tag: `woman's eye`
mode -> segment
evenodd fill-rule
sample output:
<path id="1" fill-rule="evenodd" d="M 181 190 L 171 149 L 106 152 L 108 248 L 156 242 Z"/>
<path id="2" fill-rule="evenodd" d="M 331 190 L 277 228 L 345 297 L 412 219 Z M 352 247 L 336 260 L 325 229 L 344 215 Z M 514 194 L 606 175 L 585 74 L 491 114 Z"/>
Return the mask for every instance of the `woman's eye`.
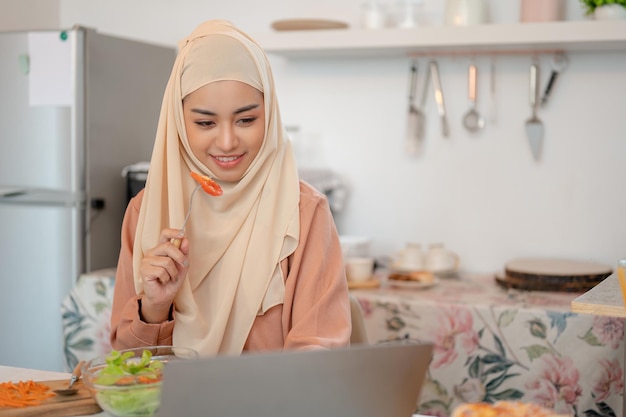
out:
<path id="1" fill-rule="evenodd" d="M 199 126 L 204 127 L 210 127 L 214 125 L 214 123 L 213 121 L 209 121 L 204 120 L 200 121 L 196 121 L 195 123 Z"/>
<path id="2" fill-rule="evenodd" d="M 240 119 L 239 118 L 238 124 L 246 126 L 251 124 L 258 118 L 256 117 L 245 117 Z"/>

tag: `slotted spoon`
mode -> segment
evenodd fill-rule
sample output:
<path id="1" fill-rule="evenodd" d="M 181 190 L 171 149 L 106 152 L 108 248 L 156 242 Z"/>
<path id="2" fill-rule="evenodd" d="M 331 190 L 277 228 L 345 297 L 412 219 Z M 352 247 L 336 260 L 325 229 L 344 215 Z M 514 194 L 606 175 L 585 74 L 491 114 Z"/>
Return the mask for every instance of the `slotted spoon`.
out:
<path id="1" fill-rule="evenodd" d="M 476 100 L 477 92 L 477 69 L 475 65 L 471 64 L 468 71 L 468 93 L 470 105 L 470 108 L 465 115 L 463 119 L 463 126 L 470 132 L 475 133 L 484 127 L 485 123 L 483 118 L 477 110 L 476 108 L 477 98 Z"/>

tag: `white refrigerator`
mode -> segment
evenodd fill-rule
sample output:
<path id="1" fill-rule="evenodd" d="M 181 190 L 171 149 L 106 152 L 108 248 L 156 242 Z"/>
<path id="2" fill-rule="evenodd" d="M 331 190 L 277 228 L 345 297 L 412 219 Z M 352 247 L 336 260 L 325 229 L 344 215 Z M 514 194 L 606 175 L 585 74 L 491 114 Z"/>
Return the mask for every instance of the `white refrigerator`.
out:
<path id="1" fill-rule="evenodd" d="M 115 37 L 77 26 L 68 30 L 9 32 L 0 33 L 0 365 L 59 371 L 65 371 L 64 340 L 60 305 L 81 273 L 115 266 L 119 255 L 121 222 L 127 202 L 126 181 L 121 174 L 124 167 L 150 158 L 163 93 L 176 53 L 175 48 Z"/>

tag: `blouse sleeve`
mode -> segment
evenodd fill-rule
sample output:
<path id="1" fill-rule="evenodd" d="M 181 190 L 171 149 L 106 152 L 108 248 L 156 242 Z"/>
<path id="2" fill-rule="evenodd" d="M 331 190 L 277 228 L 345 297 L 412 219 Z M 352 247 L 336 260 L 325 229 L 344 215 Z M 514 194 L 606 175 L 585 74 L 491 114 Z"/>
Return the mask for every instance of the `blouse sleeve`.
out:
<path id="1" fill-rule="evenodd" d="M 324 195 L 303 184 L 300 212 L 300 244 L 290 259 L 285 288 L 286 293 L 282 320 L 289 320 L 284 326 L 288 331 L 285 337 L 284 349 L 307 349 L 344 347 L 349 345 L 351 326 L 349 295 L 339 238 L 328 202 Z"/>
<path id="2" fill-rule="evenodd" d="M 133 247 L 143 192 L 143 190 L 129 202 L 124 218 L 121 231 L 121 248 L 117 268 L 111 316 L 111 331 L 110 335 L 112 347 L 117 350 L 144 346 L 171 345 L 174 325 L 173 320 L 158 324 L 150 324 L 142 321 L 139 314 L 140 304 L 140 299 L 135 292 L 133 266 Z"/>

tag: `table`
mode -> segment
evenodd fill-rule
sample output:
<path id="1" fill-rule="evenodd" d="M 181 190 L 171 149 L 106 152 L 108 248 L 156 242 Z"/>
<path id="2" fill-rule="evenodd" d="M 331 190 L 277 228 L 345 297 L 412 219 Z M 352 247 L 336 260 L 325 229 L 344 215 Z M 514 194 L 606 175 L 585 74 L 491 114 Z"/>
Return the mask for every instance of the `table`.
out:
<path id="1" fill-rule="evenodd" d="M 626 317 L 626 311 L 623 297 L 617 275 L 612 274 L 595 287 L 573 300 L 571 304 L 571 310 L 578 313 L 591 314 L 612 317 Z M 623 386 L 626 386 L 626 372 L 623 372 L 623 367 L 619 369 L 623 374 Z M 626 394 L 623 397 L 623 410 L 626 410 Z M 626 364 L 626 351 L 623 364 Z M 626 333 L 624 336 L 626 341 Z"/>
<path id="2" fill-rule="evenodd" d="M 571 311 L 571 303 L 581 293 L 558 293 L 506 290 L 498 286 L 493 275 L 464 275 L 454 278 L 442 278 L 434 287 L 419 289 L 397 289 L 388 285 L 383 272 L 381 288 L 351 290 L 363 309 L 366 329 L 370 343 L 383 343 L 390 340 L 411 339 L 434 342 L 435 349 L 417 411 L 422 414 L 445 417 L 460 403 L 519 399 L 526 402 L 535 402 L 563 413 L 581 416 L 585 415 L 608 416 L 607 410 L 612 410 L 616 416 L 623 416 L 622 406 L 624 347 L 624 318 L 590 314 L 579 314 Z"/>
<path id="3" fill-rule="evenodd" d="M 35 381 L 39 381 L 63 379 L 67 379 L 70 377 L 70 373 L 61 373 L 21 368 L 2 366 L 0 364 L 0 382 L 11 381 L 17 382 L 21 380 L 27 380 L 31 379 Z M 75 416 L 78 417 L 109 417 L 111 416 L 102 410 L 102 412 L 88 416 Z M 422 415 L 415 414 L 411 417 L 430 417 Z"/>

